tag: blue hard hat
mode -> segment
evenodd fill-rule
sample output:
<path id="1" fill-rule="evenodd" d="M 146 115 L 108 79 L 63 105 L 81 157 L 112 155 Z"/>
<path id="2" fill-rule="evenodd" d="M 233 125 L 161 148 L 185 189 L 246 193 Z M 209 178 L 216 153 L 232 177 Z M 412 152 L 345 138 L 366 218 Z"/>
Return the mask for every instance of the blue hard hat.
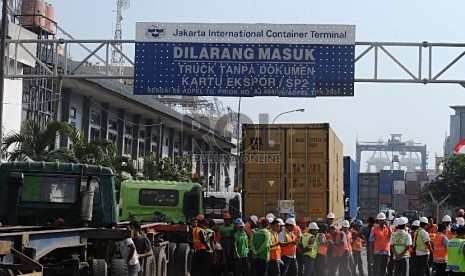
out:
<path id="1" fill-rule="evenodd" d="M 451 223 L 451 228 L 455 230 L 456 230 L 460 227 L 459 226 L 457 223 L 453 223 L 452 225 Z"/>
<path id="2" fill-rule="evenodd" d="M 360 220 L 357 220 L 355 224 L 357 226 L 362 226 L 363 224 L 364 223 Z"/>
<path id="3" fill-rule="evenodd" d="M 234 224 L 238 224 L 238 225 L 243 223 L 242 219 L 241 218 L 237 218 L 234 220 Z"/>
<path id="4" fill-rule="evenodd" d="M 286 217 L 287 218 L 295 218 L 295 215 L 292 213 L 288 213 Z"/>

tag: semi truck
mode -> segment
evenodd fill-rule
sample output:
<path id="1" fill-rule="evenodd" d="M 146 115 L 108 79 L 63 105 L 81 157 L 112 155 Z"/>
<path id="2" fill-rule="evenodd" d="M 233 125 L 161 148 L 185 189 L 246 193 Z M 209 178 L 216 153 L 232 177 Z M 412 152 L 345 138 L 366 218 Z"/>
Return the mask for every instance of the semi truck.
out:
<path id="1" fill-rule="evenodd" d="M 123 182 L 121 186 L 121 204 L 118 210 L 113 172 L 108 168 L 99 166 L 54 162 L 11 162 L 0 164 L 0 221 L 3 225 L 0 229 L 0 274 L 17 275 L 103 275 L 119 276 L 127 274 L 126 261 L 120 258 L 116 245 L 118 241 L 128 238 L 131 234 L 126 229 L 127 220 L 137 219 L 142 221 L 141 230 L 150 240 L 154 256 L 149 258 L 144 262 L 142 275 L 190 275 L 191 252 L 187 237 L 189 229 L 186 223 L 189 218 L 203 211 L 202 201 L 203 197 L 200 185 L 195 183 L 147 182 Z"/>
<path id="2" fill-rule="evenodd" d="M 343 176 L 343 145 L 329 125 L 324 123 L 322 124 L 244 124 L 241 159 L 242 168 L 244 211 L 246 217 L 253 215 L 263 216 L 268 213 L 280 214 L 292 212 L 297 217 L 307 217 L 316 222 L 325 222 L 327 213 L 331 212 L 335 214 L 337 222 L 344 219 Z"/>

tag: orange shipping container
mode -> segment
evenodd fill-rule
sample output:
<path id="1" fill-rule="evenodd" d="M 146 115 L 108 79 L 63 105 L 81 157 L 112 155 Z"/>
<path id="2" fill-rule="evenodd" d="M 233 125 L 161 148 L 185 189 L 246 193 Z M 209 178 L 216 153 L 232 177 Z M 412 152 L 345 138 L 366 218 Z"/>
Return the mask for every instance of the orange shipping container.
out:
<path id="1" fill-rule="evenodd" d="M 328 124 L 268 124 L 264 125 L 246 124 L 244 133 L 241 158 L 243 170 L 244 196 L 244 212 L 246 217 L 252 215 L 263 216 L 270 212 L 277 214 L 279 210 L 278 202 L 282 200 L 292 200 L 296 217 L 306 216 L 317 222 L 324 222 L 328 212 L 333 212 L 338 220 L 343 219 L 344 210 L 343 197 L 343 145 Z"/>

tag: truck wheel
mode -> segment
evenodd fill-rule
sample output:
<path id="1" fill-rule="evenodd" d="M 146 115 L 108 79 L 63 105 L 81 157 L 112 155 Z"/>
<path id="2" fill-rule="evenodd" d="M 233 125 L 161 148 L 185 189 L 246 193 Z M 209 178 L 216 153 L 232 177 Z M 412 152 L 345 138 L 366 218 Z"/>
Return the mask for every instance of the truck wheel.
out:
<path id="1" fill-rule="evenodd" d="M 175 275 L 176 263 L 175 258 L 176 260 L 176 254 L 177 244 L 175 243 L 169 243 L 168 248 L 168 252 L 169 256 L 168 261 L 168 275 Z"/>
<path id="2" fill-rule="evenodd" d="M 176 263 L 175 270 L 175 274 L 173 274 L 179 276 L 183 275 L 186 276 L 190 276 L 191 269 L 191 265 L 192 253 L 189 244 L 185 243 L 180 243 L 178 246 L 176 254 L 175 263 Z"/>
<path id="3" fill-rule="evenodd" d="M 121 259 L 112 259 L 111 264 L 111 276 L 127 276 L 128 274 L 128 268 L 125 260 Z"/>
<path id="4" fill-rule="evenodd" d="M 93 276 L 107 276 L 108 274 L 108 267 L 106 262 L 105 259 L 93 259 L 91 264 L 90 275 Z"/>
<path id="5" fill-rule="evenodd" d="M 145 263 L 145 267 L 144 272 L 145 270 L 145 275 L 142 276 L 155 276 L 156 266 L 156 261 L 155 256 L 150 256 L 150 257 L 146 259 Z"/>
<path id="6" fill-rule="evenodd" d="M 167 260 L 165 251 L 160 247 L 157 247 L 158 250 L 157 251 L 155 256 L 156 260 L 156 271 L 154 275 L 159 276 L 167 276 Z"/>

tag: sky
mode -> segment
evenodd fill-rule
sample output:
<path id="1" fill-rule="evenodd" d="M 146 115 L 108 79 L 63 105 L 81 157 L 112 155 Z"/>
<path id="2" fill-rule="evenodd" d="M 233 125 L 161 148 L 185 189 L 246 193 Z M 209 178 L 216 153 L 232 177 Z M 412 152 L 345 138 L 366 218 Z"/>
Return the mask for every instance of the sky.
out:
<path id="1" fill-rule="evenodd" d="M 463 11 L 465 7 L 464 1 L 433 1 L 429 0 L 385 1 L 362 0 L 352 1 L 341 0 L 327 1 L 293 1 L 255 0 L 217 1 L 201 0 L 193 1 L 163 0 L 153 1 L 131 0 L 128 8 L 123 11 L 123 39 L 135 39 L 135 22 L 223 23 L 321 24 L 348 24 L 356 26 L 356 41 L 381 42 L 423 42 L 464 43 L 465 36 Z M 455 113 L 449 106 L 465 105 L 465 88 L 456 84 L 433 84 L 355 83 L 355 97 L 311 98 L 289 98 L 267 97 L 242 98 L 241 112 L 258 123 L 258 113 L 268 113 L 271 121 L 279 113 L 304 107 L 305 112 L 290 113 L 279 117 L 276 123 L 329 123 L 344 145 L 344 154 L 355 158 L 355 141 L 376 141 L 389 139 L 391 133 L 401 133 L 403 141 L 413 140 L 418 143 L 427 145 L 429 156 L 429 167 L 433 167 L 435 155 L 443 155 L 443 145 L 446 135 L 450 130 L 450 115 Z M 48 0 L 55 8 L 55 19 L 59 26 L 78 39 L 113 39 L 116 11 L 116 0 L 94 0 L 68 1 Z M 444 66 L 465 49 L 446 48 L 433 59 L 433 65 Z M 392 51 L 408 65 L 411 70 L 415 70 L 417 52 L 411 50 L 393 49 Z M 366 77 L 373 73 L 371 63 L 362 61 L 356 64 L 355 78 Z M 465 64 L 457 64 L 447 76 L 451 78 L 464 79 Z M 388 60 L 381 59 L 386 65 L 379 71 L 390 76 L 397 76 L 398 72 Z M 238 97 L 220 97 L 223 105 L 238 110 Z M 363 48 L 357 48 L 356 54 L 362 52 Z M 133 55 L 133 49 L 124 50 Z M 59 33 L 57 38 L 65 37 Z"/>

